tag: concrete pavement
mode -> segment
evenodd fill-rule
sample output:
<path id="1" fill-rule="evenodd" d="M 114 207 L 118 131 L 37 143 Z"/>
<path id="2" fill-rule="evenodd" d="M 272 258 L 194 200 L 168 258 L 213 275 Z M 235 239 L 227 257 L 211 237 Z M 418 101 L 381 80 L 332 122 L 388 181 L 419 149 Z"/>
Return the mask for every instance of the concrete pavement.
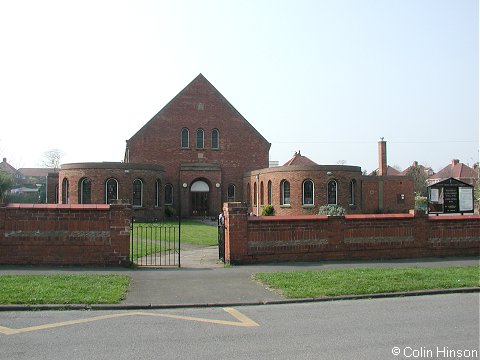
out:
<path id="1" fill-rule="evenodd" d="M 439 267 L 479 265 L 479 258 L 443 258 L 407 259 L 376 261 L 328 261 L 301 263 L 286 263 L 236 266 L 226 267 L 218 259 L 218 247 L 209 247 L 183 251 L 181 261 L 183 267 L 154 269 L 148 268 L 129 269 L 121 268 L 103 268 L 67 267 L 57 268 L 5 266 L 0 266 L 0 275 L 15 274 L 52 274 L 56 273 L 71 274 L 123 274 L 131 277 L 131 285 L 125 300 L 120 305 L 115 307 L 134 308 L 201 306 L 211 306 L 274 303 L 286 301 L 283 297 L 252 280 L 252 274 L 259 272 L 313 270 L 339 268 L 366 267 Z M 0 306 L 0 310 L 10 308 L 7 306 Z"/>

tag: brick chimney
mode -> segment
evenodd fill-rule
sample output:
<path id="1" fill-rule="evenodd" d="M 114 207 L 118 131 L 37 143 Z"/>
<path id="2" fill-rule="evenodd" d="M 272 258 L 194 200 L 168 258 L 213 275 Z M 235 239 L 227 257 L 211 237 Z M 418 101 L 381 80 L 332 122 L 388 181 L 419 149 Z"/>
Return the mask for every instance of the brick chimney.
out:
<path id="1" fill-rule="evenodd" d="M 452 166 L 458 165 L 459 163 L 459 159 L 453 159 L 452 162 Z"/>
<path id="2" fill-rule="evenodd" d="M 386 143 L 383 137 L 382 136 L 380 140 L 378 143 L 378 162 L 379 160 L 378 176 L 386 176 L 387 174 L 387 162 Z"/>
<path id="3" fill-rule="evenodd" d="M 3 163 L 6 163 L 7 161 L 6 157 L 3 158 Z"/>

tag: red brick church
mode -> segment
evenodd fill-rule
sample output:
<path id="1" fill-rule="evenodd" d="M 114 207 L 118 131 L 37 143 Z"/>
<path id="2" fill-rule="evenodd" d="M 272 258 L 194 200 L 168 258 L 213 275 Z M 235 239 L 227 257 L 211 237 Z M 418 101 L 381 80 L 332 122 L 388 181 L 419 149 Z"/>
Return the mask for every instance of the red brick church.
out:
<path id="1" fill-rule="evenodd" d="M 259 213 L 264 205 L 273 204 L 277 215 L 317 214 L 319 206 L 330 204 L 340 205 L 350 213 L 373 213 L 406 212 L 414 207 L 413 180 L 407 177 L 386 176 L 386 145 L 384 141 L 379 142 L 379 176 L 364 176 L 359 166 L 319 165 L 299 153 L 283 166 L 269 168 L 269 154 L 270 144 L 201 73 L 126 142 L 124 163 L 79 163 L 62 165 L 59 175 L 57 195 L 60 203 L 85 204 L 109 203 L 118 199 L 129 200 L 137 216 L 152 218 L 162 218 L 166 215 L 199 216 L 214 216 L 220 212 L 224 202 L 241 201 L 248 203 L 250 212 Z"/>

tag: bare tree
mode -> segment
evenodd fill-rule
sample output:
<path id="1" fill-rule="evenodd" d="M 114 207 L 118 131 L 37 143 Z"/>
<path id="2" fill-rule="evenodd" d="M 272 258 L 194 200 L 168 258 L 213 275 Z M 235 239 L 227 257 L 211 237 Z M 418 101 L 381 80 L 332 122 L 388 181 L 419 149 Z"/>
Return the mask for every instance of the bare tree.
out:
<path id="1" fill-rule="evenodd" d="M 61 150 L 57 149 L 52 149 L 50 150 L 45 152 L 43 156 L 43 160 L 42 162 L 43 166 L 57 170 L 60 165 L 62 155 L 63 157 L 63 153 Z"/>

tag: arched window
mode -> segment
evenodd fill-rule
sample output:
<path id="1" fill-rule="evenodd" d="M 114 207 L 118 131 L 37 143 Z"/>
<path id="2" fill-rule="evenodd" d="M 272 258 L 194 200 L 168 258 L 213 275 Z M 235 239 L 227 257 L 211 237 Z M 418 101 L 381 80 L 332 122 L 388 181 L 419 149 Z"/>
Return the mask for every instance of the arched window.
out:
<path id="1" fill-rule="evenodd" d="M 69 202 L 69 182 L 67 178 L 64 178 L 62 181 L 62 204 L 68 204 Z"/>
<path id="2" fill-rule="evenodd" d="M 183 128 L 181 131 L 181 148 L 189 148 L 189 131 L 187 128 Z"/>
<path id="3" fill-rule="evenodd" d="M 254 185 L 254 194 L 253 203 L 255 207 L 257 204 L 257 194 L 258 196 L 257 187 L 257 182 L 255 182 Z"/>
<path id="4" fill-rule="evenodd" d="M 249 206 L 251 202 L 251 190 L 250 183 L 247 183 L 246 193 L 247 192 L 246 198 L 247 206 Z"/>
<path id="5" fill-rule="evenodd" d="M 350 183 L 349 200 L 349 204 L 351 205 L 355 205 L 356 203 L 356 181 L 354 178 Z"/>
<path id="6" fill-rule="evenodd" d="M 165 205 L 173 205 L 173 186 L 170 184 L 166 184 L 165 187 L 165 197 L 164 195 L 165 201 Z"/>
<path id="7" fill-rule="evenodd" d="M 83 178 L 80 180 L 79 195 L 79 204 L 91 204 L 91 180 L 88 178 Z"/>
<path id="8" fill-rule="evenodd" d="M 197 129 L 196 134 L 196 148 L 199 149 L 203 149 L 204 147 L 204 130 L 200 128 L 201 129 Z"/>
<path id="9" fill-rule="evenodd" d="M 280 185 L 280 190 L 281 196 L 280 201 L 280 205 L 290 205 L 290 183 L 286 180 L 282 180 L 282 181 Z"/>
<path id="10" fill-rule="evenodd" d="M 143 184 L 142 180 L 138 179 L 135 179 L 133 183 L 133 193 L 132 198 L 133 196 L 133 201 L 132 205 L 135 207 L 141 207 L 143 204 Z"/>
<path id="11" fill-rule="evenodd" d="M 156 180 L 155 185 L 155 206 L 158 207 L 161 205 L 161 201 L 160 197 L 161 191 L 161 182 L 160 180 Z"/>
<path id="12" fill-rule="evenodd" d="M 327 187 L 327 200 L 329 205 L 336 205 L 337 203 L 337 182 L 334 180 L 332 180 L 328 182 Z"/>
<path id="13" fill-rule="evenodd" d="M 305 205 L 313 205 L 314 203 L 314 184 L 312 180 L 306 180 L 303 182 L 302 189 L 302 204 Z"/>
<path id="14" fill-rule="evenodd" d="M 234 184 L 230 184 L 228 187 L 227 192 L 227 202 L 234 202 L 235 200 L 235 195 L 236 189 Z"/>
<path id="15" fill-rule="evenodd" d="M 261 182 L 260 183 L 260 204 L 263 205 L 264 203 L 264 185 L 263 181 Z"/>
<path id="16" fill-rule="evenodd" d="M 273 204 L 272 203 L 272 184 L 271 180 L 269 180 L 267 186 L 267 200 L 269 205 Z"/>
<path id="17" fill-rule="evenodd" d="M 211 145 L 212 149 L 219 149 L 219 133 L 218 129 L 213 129 L 211 135 Z"/>
<path id="18" fill-rule="evenodd" d="M 112 178 L 111 178 L 106 181 L 106 191 L 105 189 L 106 202 L 107 204 L 111 204 L 113 200 L 117 200 L 118 198 L 118 183 L 116 179 Z"/>

